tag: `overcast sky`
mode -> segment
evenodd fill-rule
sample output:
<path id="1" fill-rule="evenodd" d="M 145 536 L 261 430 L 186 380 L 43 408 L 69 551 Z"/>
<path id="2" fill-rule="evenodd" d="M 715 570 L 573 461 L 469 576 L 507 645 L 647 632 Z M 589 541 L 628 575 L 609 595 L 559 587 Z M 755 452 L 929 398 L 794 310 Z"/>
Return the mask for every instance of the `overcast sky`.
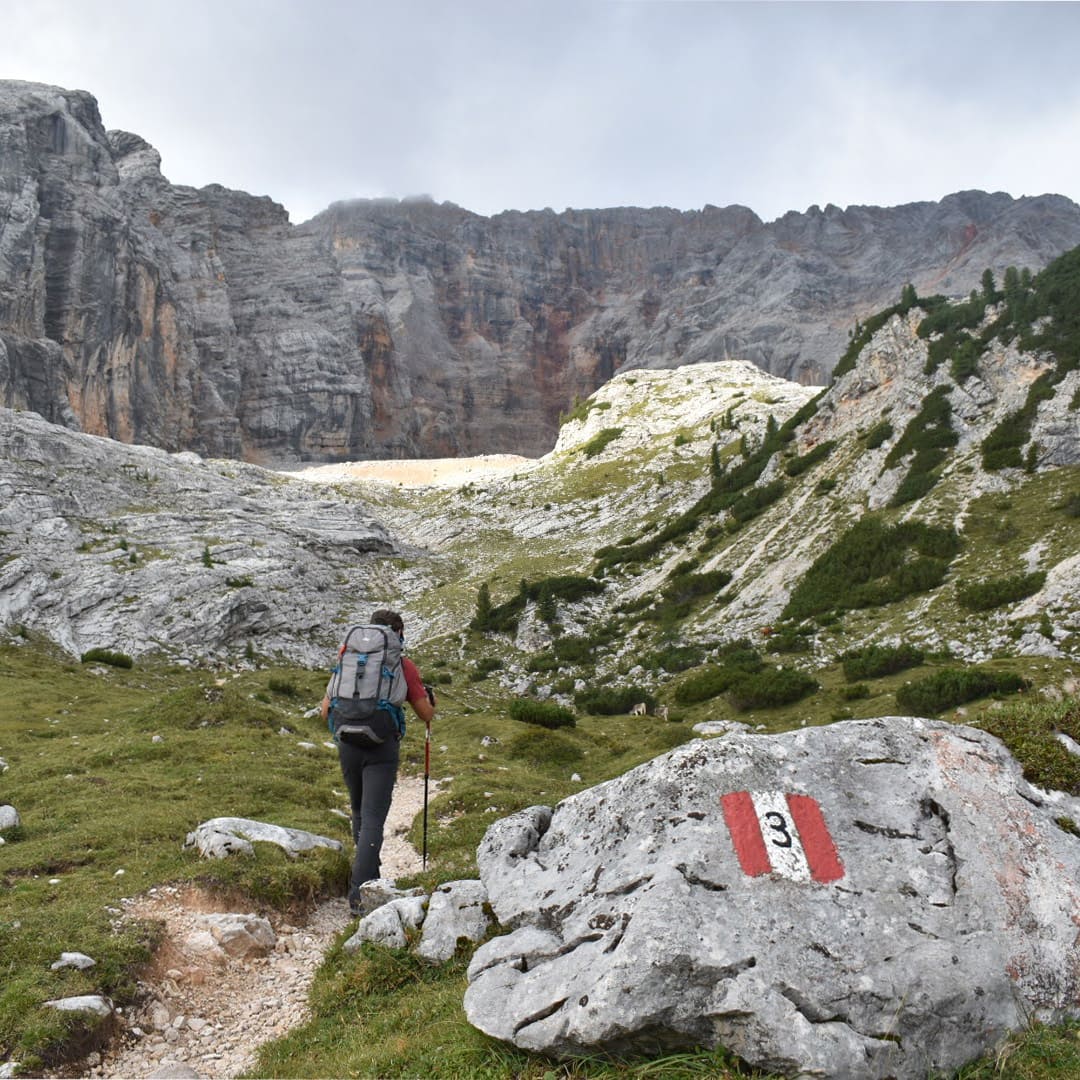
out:
<path id="1" fill-rule="evenodd" d="M 1028 196 L 1054 191 L 1080 201 L 1080 3 L 716 3 L 710 2 L 395 0 L 0 0 L 0 76 L 88 90 L 98 98 L 104 125 L 139 133 L 159 150 L 170 181 L 198 186 L 216 182 L 275 198 L 300 222 L 340 198 L 427 195 L 488 215 L 510 209 L 667 205 L 683 209 L 742 203 L 767 220 L 819 203 L 896 205 L 974 188 Z"/>

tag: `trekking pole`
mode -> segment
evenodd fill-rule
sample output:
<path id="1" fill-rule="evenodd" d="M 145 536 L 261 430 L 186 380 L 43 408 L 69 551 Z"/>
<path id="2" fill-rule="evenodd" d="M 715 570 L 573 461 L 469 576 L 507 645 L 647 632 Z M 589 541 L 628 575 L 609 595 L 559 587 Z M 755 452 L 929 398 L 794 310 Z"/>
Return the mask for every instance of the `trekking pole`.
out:
<path id="1" fill-rule="evenodd" d="M 425 720 L 425 746 L 424 779 L 423 828 L 422 853 L 422 869 L 426 871 L 428 848 L 428 811 L 430 767 L 430 746 L 431 724 L 430 719 Z M 433 689 L 430 685 L 425 683 L 424 688 L 426 692 L 428 701 L 434 710 L 436 701 Z"/>
<path id="2" fill-rule="evenodd" d="M 422 867 L 425 872 L 428 852 L 428 795 L 430 771 L 430 736 L 431 732 L 430 721 L 426 721 L 425 747 L 424 789 L 422 859 Z"/>

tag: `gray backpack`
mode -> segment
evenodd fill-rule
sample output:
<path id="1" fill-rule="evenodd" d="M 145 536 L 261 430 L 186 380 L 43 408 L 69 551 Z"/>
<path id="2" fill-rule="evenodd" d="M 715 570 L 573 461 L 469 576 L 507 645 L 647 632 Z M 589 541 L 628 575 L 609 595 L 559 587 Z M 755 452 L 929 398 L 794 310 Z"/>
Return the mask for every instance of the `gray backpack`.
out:
<path id="1" fill-rule="evenodd" d="M 383 625 L 359 625 L 349 630 L 339 651 L 338 664 L 333 670 L 327 689 L 330 704 L 328 724 L 335 741 L 366 747 L 379 746 L 391 737 L 401 738 L 405 729 L 403 704 L 407 698 L 408 687 L 402 665 L 402 643 L 395 631 Z"/>

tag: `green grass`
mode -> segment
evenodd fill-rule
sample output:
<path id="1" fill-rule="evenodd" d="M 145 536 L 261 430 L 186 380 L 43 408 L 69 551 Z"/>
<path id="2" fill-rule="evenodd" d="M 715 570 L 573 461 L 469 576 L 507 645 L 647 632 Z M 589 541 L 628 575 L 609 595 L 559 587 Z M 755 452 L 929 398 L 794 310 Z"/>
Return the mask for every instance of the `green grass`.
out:
<path id="1" fill-rule="evenodd" d="M 738 438 L 717 452 L 720 489 L 703 494 L 709 475 L 708 439 L 680 447 L 688 462 L 646 447 L 596 461 L 576 452 L 507 486 L 510 513 L 535 520 L 553 502 L 560 528 L 525 541 L 481 492 L 425 493 L 435 518 L 467 515 L 471 527 L 433 555 L 429 586 L 409 602 L 431 614 L 434 628 L 414 652 L 424 673 L 441 681 L 432 755 L 432 776 L 451 777 L 431 804 L 429 869 L 417 885 L 476 875 L 475 849 L 491 821 L 531 804 L 548 804 L 621 773 L 692 737 L 691 724 L 732 714 L 727 700 L 675 700 L 681 683 L 728 662 L 717 648 L 724 612 L 711 590 L 727 586 L 684 562 L 703 539 L 700 562 L 726 574 L 729 556 L 758 542 L 786 510 L 787 497 L 730 535 L 725 516 L 775 452 L 791 454 L 786 423 L 766 452 L 734 466 Z M 323 725 L 301 714 L 321 696 L 326 674 L 286 668 L 241 674 L 170 670 L 142 664 L 96 674 L 36 644 L 0 649 L 0 752 L 13 766 L 4 777 L 4 797 L 20 808 L 25 824 L 3 849 L 0 945 L 6 976 L 0 988 L 0 1048 L 42 1062 L 67 1039 L 63 1023 L 36 1008 L 43 998 L 93 988 L 124 1002 L 132 992 L 133 967 L 153 947 L 154 927 L 114 934 L 104 907 L 154 884 L 190 880 L 253 898 L 255 906 L 302 906 L 320 891 L 342 891 L 345 860 L 322 855 L 292 863 L 261 844 L 256 859 L 209 865 L 180 850 L 184 834 L 205 817 L 230 812 L 303 827 L 347 841 L 347 825 L 328 810 L 343 807 L 336 758 L 322 747 Z M 723 1053 L 682 1054 L 650 1062 L 587 1062 L 562 1067 L 495 1043 L 469 1027 L 461 1011 L 465 957 L 441 969 L 418 968 L 409 955 L 367 951 L 349 958 L 336 949 L 318 979 L 313 1023 L 263 1051 L 261 1075 L 419 1075 L 495 1077 L 735 1075 Z M 1080 468 L 1024 476 L 1018 488 L 963 505 L 945 477 L 919 508 L 925 521 L 960 528 L 964 547 L 923 555 L 953 558 L 949 585 L 879 607 L 817 610 L 812 623 L 781 637 L 808 644 L 814 635 L 834 657 L 867 637 L 900 639 L 928 624 L 947 642 L 958 627 L 1001 620 L 1000 612 L 957 615 L 955 583 L 1017 575 L 1034 543 L 1044 545 L 1040 567 L 1076 552 L 1076 517 L 1067 511 Z M 575 679 L 638 687 L 679 720 L 580 715 L 576 727 L 549 731 L 515 721 L 509 716 L 511 669 L 526 662 L 508 635 L 467 632 L 481 582 L 489 581 L 495 605 L 515 597 L 522 581 L 569 579 L 588 570 L 594 547 L 623 539 L 642 559 L 613 559 L 606 593 L 559 601 L 560 617 L 569 612 L 566 635 L 536 654 L 556 660 L 558 670 L 527 675 L 572 696 Z M 769 732 L 899 712 L 897 692 L 957 662 L 944 655 L 925 655 L 918 667 L 865 676 L 854 691 L 837 661 L 821 666 L 819 650 L 782 659 L 819 686 L 790 705 L 755 704 L 737 718 Z M 1068 661 L 1022 658 L 985 665 L 1029 677 L 1035 688 L 1020 701 L 975 700 L 948 714 L 1000 734 L 1022 759 L 1035 783 L 1076 784 L 1070 761 L 1052 735 L 1068 711 L 1038 702 L 1037 691 L 1062 682 Z M 1032 1078 L 1063 1077 L 1077 1029 L 1039 1029 L 1010 1043 L 1008 1067 L 1031 1060 Z M 47 970 L 61 947 L 54 926 L 81 926 L 86 937 L 62 943 L 98 956 L 91 974 Z M 686 614 L 658 623 L 643 614 L 668 587 L 690 590 Z M 897 532 L 894 514 L 875 515 L 886 547 L 902 540 L 912 564 L 926 536 Z M 620 588 L 640 575 L 656 574 L 643 606 L 618 612 Z M 403 770 L 416 774 L 423 768 L 423 743 L 414 730 L 403 746 Z M 371 500 L 388 517 L 415 498 L 390 489 Z M 884 602 L 891 564 L 853 602 Z M 853 449 L 845 443 L 828 458 L 829 472 L 839 472 Z M 644 548 L 684 513 L 678 532 L 647 553 Z M 775 670 L 770 641 L 756 638 L 763 662 Z M 115 839 L 137 817 L 137 845 Z M 815 485 L 816 475 L 790 478 L 790 490 Z M 650 486 L 649 511 L 640 515 L 640 486 Z M 831 570 L 850 580 L 852 565 L 845 557 Z M 998 1076 L 988 1061 L 966 1076 Z M 614 659 L 627 640 L 636 641 L 633 656 Z M 297 750 L 300 738 L 319 744 L 318 752 Z M 627 674 L 635 662 L 644 665 L 646 678 Z"/>
<path id="2" fill-rule="evenodd" d="M 246 895 L 255 904 L 302 907 L 321 893 L 341 891 L 348 866 L 346 854 L 323 852 L 291 861 L 277 848 L 259 844 L 256 858 L 209 863 L 181 849 L 186 833 L 210 817 L 228 814 L 304 828 L 347 841 L 347 827 L 334 815 L 337 763 L 330 751 L 298 749 L 298 740 L 322 741 L 321 721 L 299 715 L 321 695 L 322 673 L 296 672 L 289 679 L 307 690 L 305 701 L 287 707 L 262 704 L 253 694 L 271 698 L 268 672 L 250 673 L 219 687 L 211 674 L 139 666 L 94 673 L 39 642 L 20 647 L 0 647 L 0 753 L 10 765 L 4 776 L 4 799 L 17 808 L 23 824 L 2 848 L 0 911 L 5 978 L 0 989 L 0 1050 L 29 1064 L 50 1062 L 61 1052 L 73 1022 L 39 1008 L 45 999 L 78 993 L 103 992 L 123 1006 L 134 994 L 133 966 L 146 958 L 153 931 L 137 927 L 114 933 L 106 907 L 117 907 L 121 898 L 169 881 L 198 880 L 208 888 Z M 98 965 L 89 972 L 49 970 L 62 949 L 78 949 L 94 957 Z M 277 735 L 281 726 L 291 727 L 295 735 Z"/>
<path id="3" fill-rule="evenodd" d="M 389 950 L 367 945 L 352 956 L 334 948 L 320 971 L 311 995 L 313 1021 L 262 1050 L 254 1076 L 295 1077 L 437 1077 L 458 1080 L 554 1080 L 558 1078 L 606 1078 L 693 1077 L 734 1080 L 763 1074 L 734 1070 L 734 1057 L 722 1050 L 677 1054 L 656 1061 L 596 1059 L 560 1064 L 512 1048 L 479 1032 L 466 1021 L 460 1004 L 466 987 L 464 955 L 439 968 L 428 965 L 405 950 Z"/>
<path id="4" fill-rule="evenodd" d="M 229 813 L 301 827 L 346 840 L 346 825 L 329 810 L 341 804 L 336 759 L 322 747 L 322 722 L 301 715 L 321 695 L 325 673 L 283 668 L 232 675 L 139 666 L 96 674 L 38 643 L 0 649 L 4 707 L 0 719 L 0 754 L 10 762 L 4 796 L 19 808 L 24 824 L 5 846 L 0 921 L 7 975 L 0 993 L 0 1048 L 33 1065 L 57 1059 L 71 1036 L 71 1021 L 51 1016 L 37 1006 L 49 996 L 102 991 L 122 1005 L 134 994 L 134 970 L 155 945 L 153 926 L 114 931 L 106 907 L 158 883 L 188 881 L 250 898 L 256 907 L 301 907 L 321 892 L 343 891 L 346 859 L 326 852 L 293 861 L 263 844 L 254 859 L 207 863 L 180 849 L 185 833 L 206 817 Z M 461 1012 L 465 957 L 436 970 L 407 955 L 369 949 L 350 957 L 335 949 L 318 977 L 312 1022 L 262 1051 L 260 1075 L 531 1077 L 735 1076 L 724 1053 L 705 1051 L 646 1062 L 593 1061 L 560 1067 L 497 1043 L 470 1028 Z M 616 776 L 692 737 L 690 723 L 717 715 L 708 701 L 679 708 L 680 724 L 627 716 L 580 716 L 577 727 L 548 732 L 510 719 L 508 695 L 495 676 L 475 685 L 465 678 L 473 663 L 432 640 L 420 652 L 421 669 L 457 677 L 441 691 L 432 756 L 432 775 L 454 777 L 431 803 L 429 871 L 416 881 L 426 885 L 476 874 L 475 849 L 491 821 L 536 802 L 552 805 L 583 787 Z M 941 667 L 935 660 L 917 669 L 874 679 L 865 698 L 847 699 L 839 663 L 813 672 L 821 689 L 790 707 L 755 709 L 739 718 L 769 730 L 829 722 L 840 712 L 863 717 L 895 713 L 897 688 Z M 1054 750 L 1047 733 L 1063 724 L 1067 709 L 1039 705 L 1029 718 L 1023 706 L 995 709 L 987 702 L 969 706 L 974 722 L 1015 725 L 1014 743 L 1037 767 Z M 62 948 L 80 948 L 99 961 L 91 973 L 48 970 Z M 421 771 L 424 743 L 414 735 L 404 745 L 403 771 Z M 667 703 L 683 675 L 670 678 L 656 696 Z M 295 747 L 301 738 L 321 745 L 316 752 Z M 1064 667 L 1056 665 L 1043 680 L 1059 679 Z M 500 741 L 484 748 L 485 734 Z"/>

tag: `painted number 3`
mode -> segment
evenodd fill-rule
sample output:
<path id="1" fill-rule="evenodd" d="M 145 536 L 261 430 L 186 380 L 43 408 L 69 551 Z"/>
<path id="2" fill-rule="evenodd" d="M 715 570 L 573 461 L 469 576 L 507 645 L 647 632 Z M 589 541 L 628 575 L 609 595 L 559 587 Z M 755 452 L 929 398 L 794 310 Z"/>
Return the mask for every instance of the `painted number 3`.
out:
<path id="1" fill-rule="evenodd" d="M 783 815 L 774 811 L 764 815 L 769 829 L 778 834 L 779 838 L 775 836 L 769 838 L 774 846 L 781 848 L 791 848 L 793 844 L 787 821 Z"/>
<path id="2" fill-rule="evenodd" d="M 840 880 L 845 872 L 817 801 L 807 794 L 773 791 L 734 791 L 720 796 L 722 812 L 742 871 L 750 878 L 773 874 L 796 881 L 812 881 L 822 884 Z"/>

